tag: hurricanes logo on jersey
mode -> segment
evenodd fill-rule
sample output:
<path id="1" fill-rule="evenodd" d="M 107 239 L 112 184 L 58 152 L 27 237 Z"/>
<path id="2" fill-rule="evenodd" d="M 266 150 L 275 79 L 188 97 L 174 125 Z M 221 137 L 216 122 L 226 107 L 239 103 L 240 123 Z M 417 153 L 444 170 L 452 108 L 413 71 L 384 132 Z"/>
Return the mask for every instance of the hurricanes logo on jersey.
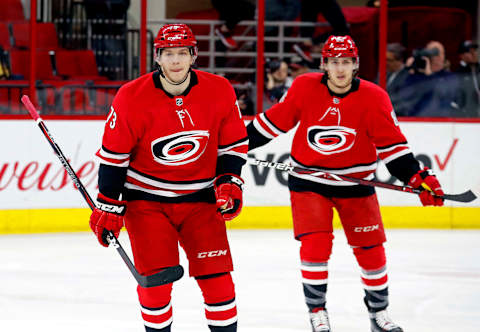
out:
<path id="1" fill-rule="evenodd" d="M 322 154 L 327 155 L 343 152 L 351 148 L 355 141 L 356 131 L 353 129 L 341 126 L 313 126 L 307 129 L 307 139 L 309 147 L 315 151 Z"/>
<path id="2" fill-rule="evenodd" d="M 174 134 L 156 139 L 151 143 L 152 153 L 155 161 L 164 165 L 174 166 L 183 165 L 197 160 L 204 152 L 207 146 L 209 135 L 209 131 L 199 130 L 194 131 L 187 131 Z"/>

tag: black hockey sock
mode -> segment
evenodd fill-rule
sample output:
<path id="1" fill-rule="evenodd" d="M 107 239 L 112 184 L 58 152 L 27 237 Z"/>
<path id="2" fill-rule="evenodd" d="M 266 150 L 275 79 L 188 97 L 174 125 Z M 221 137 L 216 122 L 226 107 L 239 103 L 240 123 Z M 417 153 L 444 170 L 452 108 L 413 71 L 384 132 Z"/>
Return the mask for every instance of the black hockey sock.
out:
<path id="1" fill-rule="evenodd" d="M 381 290 L 365 290 L 365 294 L 364 301 L 367 307 L 370 312 L 377 312 L 386 309 L 389 303 L 388 300 L 388 287 L 385 288 Z"/>
<path id="2" fill-rule="evenodd" d="M 303 283 L 303 288 L 305 297 L 305 301 L 308 307 L 310 312 L 312 312 L 316 309 L 321 308 L 325 308 L 326 302 L 326 298 L 327 284 L 315 285 Z"/>
<path id="3" fill-rule="evenodd" d="M 211 332 L 236 332 L 237 330 L 237 322 L 234 323 L 227 326 L 223 326 L 221 327 L 217 326 L 213 326 L 209 325 L 209 327 Z"/>
<path id="4" fill-rule="evenodd" d="M 145 326 L 146 332 L 171 332 L 171 324 L 166 327 L 161 329 L 156 329 Z"/>

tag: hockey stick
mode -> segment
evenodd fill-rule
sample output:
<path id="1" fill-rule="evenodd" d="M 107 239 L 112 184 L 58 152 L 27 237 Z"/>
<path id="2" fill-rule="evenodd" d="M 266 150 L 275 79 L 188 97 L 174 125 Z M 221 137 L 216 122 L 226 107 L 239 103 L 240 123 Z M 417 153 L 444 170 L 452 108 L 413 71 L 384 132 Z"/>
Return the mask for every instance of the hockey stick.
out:
<path id="1" fill-rule="evenodd" d="M 134 277 L 140 286 L 147 288 L 148 287 L 153 287 L 174 282 L 182 277 L 184 272 L 183 267 L 180 265 L 169 267 L 159 272 L 152 275 L 146 276 L 141 275 L 136 269 L 118 240 L 110 230 L 108 233 L 108 240 L 118 252 Z M 31 116 L 37 123 L 39 127 L 51 146 L 65 169 L 89 206 L 93 210 L 96 206 L 94 202 L 64 155 L 60 148 L 56 143 L 28 96 L 24 95 L 21 100 L 29 112 Z"/>
<path id="2" fill-rule="evenodd" d="M 289 164 L 254 159 L 249 157 L 248 162 L 253 165 L 264 167 L 273 168 L 284 172 L 294 171 L 299 173 L 315 175 L 323 175 L 327 178 L 335 180 L 340 180 L 371 186 L 400 191 L 419 195 L 424 189 L 413 188 L 409 186 L 401 186 L 377 181 L 360 179 L 356 178 L 327 172 L 319 170 L 312 169 L 288 165 Z M 477 197 L 473 191 L 469 190 L 460 194 L 445 194 L 442 196 L 433 195 L 435 196 L 447 200 L 466 203 L 471 202 L 477 198 Z"/>

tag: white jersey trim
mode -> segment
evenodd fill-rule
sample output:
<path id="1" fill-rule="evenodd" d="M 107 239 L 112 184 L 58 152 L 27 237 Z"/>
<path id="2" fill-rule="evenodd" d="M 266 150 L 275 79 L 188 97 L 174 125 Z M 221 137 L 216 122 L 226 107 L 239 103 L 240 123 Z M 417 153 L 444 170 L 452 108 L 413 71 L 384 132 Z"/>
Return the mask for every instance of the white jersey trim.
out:
<path id="1" fill-rule="evenodd" d="M 404 155 L 411 153 L 410 149 L 404 149 L 406 150 L 402 150 L 383 159 L 382 159 L 385 164 L 386 164 Z"/>
<path id="2" fill-rule="evenodd" d="M 114 154 L 107 152 L 102 148 L 99 150 L 99 154 L 103 157 L 111 159 L 114 159 L 121 160 L 130 158 L 130 154 Z"/>
<path id="3" fill-rule="evenodd" d="M 125 183 L 124 187 L 128 189 L 143 191 L 144 192 L 159 196 L 170 197 L 178 197 L 182 196 L 187 195 L 187 193 L 183 194 L 176 193 L 172 191 L 158 190 L 147 189 L 130 183 Z"/>
<path id="4" fill-rule="evenodd" d="M 383 153 L 391 151 L 400 147 L 406 147 L 404 148 L 410 149 L 409 145 L 407 144 L 399 144 L 386 148 L 376 148 L 377 152 L 379 153 Z"/>
<path id="5" fill-rule="evenodd" d="M 106 160 L 98 156 L 94 156 L 99 160 L 100 165 L 101 164 L 113 166 L 120 167 L 128 167 L 129 165 L 129 160 L 124 161 L 126 162 L 120 163 L 114 163 Z"/>
<path id="6" fill-rule="evenodd" d="M 310 181 L 328 185 L 339 186 L 357 186 L 358 184 L 352 182 L 346 181 L 335 180 L 331 180 L 306 174 L 300 174 L 295 172 L 291 172 L 290 174 L 295 177 Z M 373 180 L 374 178 L 374 174 L 371 174 L 364 178 L 362 179 L 366 180 Z"/>
<path id="7" fill-rule="evenodd" d="M 265 124 L 272 132 L 276 134 L 277 137 L 279 135 L 285 133 L 274 126 L 271 122 L 265 115 L 265 113 L 261 113 L 259 116 Z"/>
<path id="8" fill-rule="evenodd" d="M 147 177 L 141 175 L 130 169 L 127 169 L 127 176 L 146 184 L 152 186 L 154 186 L 160 189 L 175 190 L 200 190 L 213 186 L 214 179 L 207 181 L 199 183 L 189 183 L 183 184 L 171 183 L 167 183 L 160 181 L 151 179 Z"/>
<path id="9" fill-rule="evenodd" d="M 256 117 L 253 121 L 253 124 L 254 126 L 260 134 L 269 139 L 272 139 L 276 137 L 272 135 L 265 130 L 258 121 Z"/>
<path id="10" fill-rule="evenodd" d="M 335 169 L 328 169 L 330 170 L 314 168 L 313 170 L 317 171 L 320 173 L 326 172 L 335 175 L 335 174 L 342 175 L 369 171 L 373 171 L 377 169 L 377 163 L 376 161 L 369 165 L 358 166 L 348 167 L 350 168 Z M 308 169 L 308 166 L 305 166 L 300 164 L 296 162 L 291 158 L 290 157 L 290 161 L 292 165 L 297 167 L 304 168 Z"/>

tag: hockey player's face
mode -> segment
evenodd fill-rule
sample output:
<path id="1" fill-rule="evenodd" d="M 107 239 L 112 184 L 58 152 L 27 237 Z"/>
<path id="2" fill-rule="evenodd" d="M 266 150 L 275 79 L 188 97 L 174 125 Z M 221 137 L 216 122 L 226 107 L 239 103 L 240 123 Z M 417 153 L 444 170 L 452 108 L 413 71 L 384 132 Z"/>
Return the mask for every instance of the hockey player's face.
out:
<path id="1" fill-rule="evenodd" d="M 342 93 L 347 91 L 350 88 L 353 77 L 354 67 L 354 62 L 352 58 L 328 58 L 328 59 L 325 65 L 325 69 L 328 73 L 328 76 L 330 84 L 330 88 L 333 88 L 334 92 Z"/>
<path id="2" fill-rule="evenodd" d="M 181 82 L 185 77 L 188 73 L 190 67 L 193 61 L 193 58 L 188 48 L 186 47 L 177 47 L 173 48 L 166 48 L 161 51 L 160 55 L 157 59 L 158 64 L 161 66 L 162 70 L 169 80 L 176 82 Z"/>

